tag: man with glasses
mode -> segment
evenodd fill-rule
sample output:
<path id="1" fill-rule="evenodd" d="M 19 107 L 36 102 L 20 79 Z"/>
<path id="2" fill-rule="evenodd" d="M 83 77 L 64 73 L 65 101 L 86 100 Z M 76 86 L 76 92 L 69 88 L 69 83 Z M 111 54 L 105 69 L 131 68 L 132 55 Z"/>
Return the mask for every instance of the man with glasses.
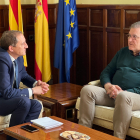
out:
<path id="1" fill-rule="evenodd" d="M 112 60 L 108 65 L 102 72 L 100 78 L 101 83 L 104 88 L 88 85 L 84 86 L 81 91 L 80 109 L 80 113 L 79 124 L 89 127 L 92 127 L 92 123 L 94 118 L 95 108 L 95 104 L 100 105 L 112 107 L 115 107 L 113 119 L 113 123 L 114 135 L 115 136 L 122 139 L 125 139 L 130 123 L 131 119 L 131 112 L 135 110 L 140 110 L 140 21 L 131 25 L 130 30 L 128 36 L 128 47 L 124 47 L 119 51 L 117 53 Z"/>

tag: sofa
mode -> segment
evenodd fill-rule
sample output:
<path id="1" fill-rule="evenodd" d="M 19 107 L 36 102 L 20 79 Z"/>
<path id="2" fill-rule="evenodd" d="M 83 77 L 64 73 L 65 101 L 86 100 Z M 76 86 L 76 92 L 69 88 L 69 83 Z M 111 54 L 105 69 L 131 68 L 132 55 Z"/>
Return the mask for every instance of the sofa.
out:
<path id="1" fill-rule="evenodd" d="M 114 108 L 112 107 L 110 107 L 97 105 L 96 104 L 95 117 L 93 121 L 93 124 L 100 126 L 107 129 L 113 130 L 113 120 Z M 140 139 L 140 111 L 132 111 L 132 117 L 129 129 L 127 133 L 127 135 L 137 139 Z M 101 82 L 100 84 L 100 80 L 96 80 L 96 81 L 89 82 L 88 84 L 96 86 L 98 86 L 102 87 Z M 80 100 L 80 96 L 77 100 L 76 105 L 77 115 L 77 119 L 79 119 L 79 110 Z"/>
<path id="2" fill-rule="evenodd" d="M 9 127 L 10 117 L 11 119 L 11 113 L 10 115 L 4 116 L 0 116 L 0 131 L 4 130 L 5 128 Z M 27 87 L 24 85 L 23 84 L 23 83 L 20 83 L 20 89 L 27 88 L 29 87 Z M 43 109 L 43 105 L 42 105 L 42 109 L 40 113 L 39 118 L 42 117 Z M 42 102 L 40 100 L 39 102 L 42 104 Z"/>

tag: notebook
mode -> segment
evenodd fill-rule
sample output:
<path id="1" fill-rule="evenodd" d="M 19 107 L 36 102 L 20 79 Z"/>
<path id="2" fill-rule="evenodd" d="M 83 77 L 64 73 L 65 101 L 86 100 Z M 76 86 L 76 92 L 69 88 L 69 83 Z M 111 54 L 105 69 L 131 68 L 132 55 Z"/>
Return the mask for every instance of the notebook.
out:
<path id="1" fill-rule="evenodd" d="M 34 119 L 36 120 L 31 120 L 31 124 L 32 123 L 36 125 L 45 129 L 49 129 L 57 127 L 63 125 L 63 123 L 55 120 L 48 117 L 42 117 L 44 118 Z"/>

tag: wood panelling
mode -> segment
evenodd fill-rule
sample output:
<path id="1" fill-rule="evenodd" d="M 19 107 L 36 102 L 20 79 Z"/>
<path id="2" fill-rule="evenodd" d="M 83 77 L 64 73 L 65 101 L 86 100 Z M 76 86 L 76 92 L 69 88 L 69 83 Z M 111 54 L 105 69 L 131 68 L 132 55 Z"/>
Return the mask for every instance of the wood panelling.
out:
<path id="1" fill-rule="evenodd" d="M 48 15 L 49 24 L 51 25 L 55 25 L 56 23 L 56 7 L 50 7 L 48 11 L 49 14 Z"/>
<path id="2" fill-rule="evenodd" d="M 127 38 L 126 34 L 128 34 L 130 25 L 135 22 L 140 20 L 140 5 L 129 6 L 125 5 L 77 5 L 77 10 L 79 30 L 80 41 L 80 45 L 74 53 L 73 56 L 73 64 L 71 68 L 71 83 L 82 85 L 86 84 L 90 81 L 99 79 L 100 75 L 102 71 L 111 60 L 114 56 L 118 50 L 119 50 L 123 47 L 127 46 Z M 22 5 L 23 20 L 24 34 L 26 38 L 29 47 L 27 51 L 27 56 L 28 64 L 27 71 L 30 75 L 34 77 L 34 50 L 35 46 L 34 41 L 34 19 L 35 5 Z M 54 58 L 55 32 L 56 33 L 57 12 L 58 6 L 57 4 L 49 4 L 48 7 L 49 34 L 50 42 L 50 50 L 51 64 L 52 76 L 53 84 L 58 83 L 59 76 L 58 73 L 58 69 L 54 68 L 53 64 Z M 0 5 L 0 37 L 3 32 L 9 28 L 8 21 L 8 6 L 4 5 Z"/>
<path id="3" fill-rule="evenodd" d="M 90 26 L 103 26 L 103 10 L 95 10 L 91 9 L 90 12 Z"/>
<path id="4" fill-rule="evenodd" d="M 83 85 L 89 81 L 88 79 L 89 71 L 89 57 L 88 53 L 89 49 L 88 51 L 87 38 L 87 30 L 80 30 L 79 33 L 80 42 L 80 46 L 77 48 L 76 53 L 76 83 L 80 84 L 78 85 Z"/>
<path id="5" fill-rule="evenodd" d="M 55 35 L 56 29 L 54 28 L 50 28 L 49 31 L 50 45 L 50 55 L 51 65 L 52 77 L 53 83 L 58 83 L 58 70 L 57 69 L 53 67 L 54 63 L 54 53 L 55 39 Z"/>
<path id="6" fill-rule="evenodd" d="M 26 69 L 28 73 L 29 74 L 33 77 L 35 78 L 34 69 L 35 55 L 35 50 L 34 35 L 34 30 L 33 29 L 31 30 L 27 30 L 26 32 L 26 36 L 25 34 L 26 41 L 28 45 L 28 48 L 26 54 L 28 66 Z M 33 36 L 33 40 L 30 40 L 30 36 Z"/>
<path id="7" fill-rule="evenodd" d="M 26 9 L 26 26 L 33 26 L 34 28 L 33 24 L 34 26 L 34 21 L 35 9 L 33 8 L 29 8 L 31 9 Z"/>
<path id="8" fill-rule="evenodd" d="M 125 27 L 128 28 L 132 25 L 130 24 L 133 24 L 135 22 L 140 21 L 140 10 L 125 10 Z"/>
<path id="9" fill-rule="evenodd" d="M 3 14 L 4 10 L 1 9 L 0 12 L 0 27 L 4 27 L 4 19 L 3 21 L 4 17 L 4 12 Z"/>
<path id="10" fill-rule="evenodd" d="M 107 19 L 108 23 L 108 27 L 120 27 L 121 23 L 120 20 L 121 22 L 121 10 L 116 10 L 112 9 L 114 10 L 107 10 L 107 16 L 108 14 L 107 18 L 108 17 Z"/>
<path id="11" fill-rule="evenodd" d="M 100 40 L 103 40 L 103 32 L 99 32 L 92 30 L 94 31 L 90 31 L 91 37 L 91 52 L 90 50 L 91 54 L 91 59 L 90 57 L 91 61 L 91 78 L 90 80 L 94 79 L 98 79 L 101 71 L 102 71 L 103 67 L 103 60 L 101 56 L 103 56 L 104 51 L 103 50 L 103 41 Z M 95 54 L 96 52 L 96 56 Z"/>
<path id="12" fill-rule="evenodd" d="M 111 63 L 110 62 L 118 50 L 120 50 L 120 34 L 118 33 L 112 33 L 108 32 L 107 35 L 107 63 Z"/>
<path id="13" fill-rule="evenodd" d="M 78 15 L 78 24 L 81 25 L 87 25 L 88 19 L 87 21 L 88 17 L 87 12 L 87 8 L 81 8 L 83 9 L 78 9 L 77 13 Z"/>
<path id="14" fill-rule="evenodd" d="M 9 20 L 8 17 L 8 6 L 0 6 L 0 38 L 2 34 L 2 33 L 9 28 L 8 21 Z"/>
<path id="15" fill-rule="evenodd" d="M 127 34 L 124 34 L 124 46 L 128 46 L 128 39 Z"/>

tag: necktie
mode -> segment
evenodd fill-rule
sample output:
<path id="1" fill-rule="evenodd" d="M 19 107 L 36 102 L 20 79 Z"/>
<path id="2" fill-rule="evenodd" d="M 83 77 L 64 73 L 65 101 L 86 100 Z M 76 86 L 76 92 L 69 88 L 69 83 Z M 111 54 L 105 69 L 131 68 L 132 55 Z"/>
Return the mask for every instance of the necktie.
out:
<path id="1" fill-rule="evenodd" d="M 18 87 L 18 64 L 16 59 L 14 62 L 15 66 L 15 70 L 16 80 L 16 85 L 15 83 L 17 89 Z"/>

